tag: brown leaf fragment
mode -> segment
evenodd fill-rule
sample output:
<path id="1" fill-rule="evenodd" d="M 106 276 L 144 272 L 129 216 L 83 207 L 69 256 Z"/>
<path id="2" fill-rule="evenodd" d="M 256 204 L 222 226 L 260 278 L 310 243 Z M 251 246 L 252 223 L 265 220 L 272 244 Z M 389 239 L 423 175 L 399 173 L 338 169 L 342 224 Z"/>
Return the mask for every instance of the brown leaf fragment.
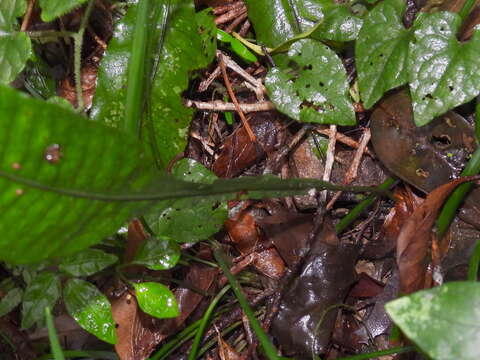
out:
<path id="1" fill-rule="evenodd" d="M 443 203 L 452 191 L 459 185 L 468 181 L 477 180 L 480 176 L 472 176 L 459 178 L 448 183 L 438 187 L 429 194 L 425 200 L 413 213 L 405 222 L 399 234 L 397 241 L 397 264 L 399 268 L 400 276 L 400 289 L 402 293 L 408 294 L 424 288 L 426 271 L 428 263 L 427 255 L 432 235 L 432 228 Z"/>
<path id="2" fill-rule="evenodd" d="M 334 326 L 337 313 L 336 309 L 325 312 L 333 305 L 343 303 L 350 287 L 355 280 L 355 264 L 358 254 L 358 249 L 352 245 L 339 243 L 337 238 L 335 245 L 331 243 L 331 238 L 336 237 L 333 225 L 325 223 L 320 233 L 313 242 L 311 250 L 306 257 L 302 267 L 296 278 L 287 286 L 276 317 L 272 325 L 272 332 L 287 355 L 295 355 L 311 357 L 312 353 L 317 354 L 324 353 L 327 349 Z"/>
<path id="3" fill-rule="evenodd" d="M 222 337 L 220 333 L 217 328 L 217 332 L 218 354 L 221 360 L 240 360 L 241 358 L 240 354 L 227 343 Z"/>
<path id="4" fill-rule="evenodd" d="M 266 154 L 275 149 L 277 144 L 283 135 L 278 122 L 275 118 L 275 112 L 260 112 L 252 115 L 249 121 L 249 123 L 257 140 L 255 143 L 251 141 L 244 127 L 237 128 L 227 139 L 219 156 L 214 163 L 212 169 L 217 176 L 229 178 L 238 176 L 245 170 L 259 161 L 264 159 Z"/>

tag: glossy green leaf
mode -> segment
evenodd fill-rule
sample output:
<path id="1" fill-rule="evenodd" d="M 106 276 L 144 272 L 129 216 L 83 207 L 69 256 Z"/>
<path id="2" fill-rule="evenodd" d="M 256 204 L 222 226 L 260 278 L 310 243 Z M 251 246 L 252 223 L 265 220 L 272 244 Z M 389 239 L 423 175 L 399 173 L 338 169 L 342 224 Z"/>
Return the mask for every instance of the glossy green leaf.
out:
<path id="1" fill-rule="evenodd" d="M 0 259 L 15 263 L 22 263 L 38 261 L 53 256 L 60 257 L 91 246 L 117 230 L 141 204 L 133 202 L 115 202 L 98 201 L 98 196 L 89 196 L 94 193 L 131 193 L 143 188 L 154 177 L 153 160 L 144 153 L 143 148 L 135 138 L 93 122 L 60 107 L 27 97 L 7 87 L 0 87 L 0 140 L 2 147 L 0 154 L 1 163 L 0 168 L 0 208 L 3 215 L 0 220 L 1 237 L 0 242 Z"/>
<path id="2" fill-rule="evenodd" d="M 26 4 L 25 0 L 9 0 L 0 2 L 0 83 L 9 83 L 15 79 L 25 66 L 25 64 L 31 54 L 31 44 L 30 39 L 25 33 L 17 32 L 18 24 L 17 18 L 23 15 L 26 9 Z"/>
<path id="3" fill-rule="evenodd" d="M 65 286 L 63 293 L 66 307 L 68 312 L 78 323 L 82 328 L 91 333 L 100 339 L 109 343 L 115 344 L 117 340 L 115 329 L 115 323 L 112 316 L 111 309 L 111 305 L 107 298 L 93 285 L 86 281 L 78 279 L 70 279 Z"/>
<path id="4" fill-rule="evenodd" d="M 44 320 L 44 310 L 46 306 L 53 308 L 60 295 L 61 288 L 60 279 L 58 275 L 48 272 L 41 272 L 33 279 L 31 283 L 27 285 L 23 296 L 22 309 L 22 320 L 21 325 L 23 329 L 28 329 L 36 322 Z"/>
<path id="5" fill-rule="evenodd" d="M 304 122 L 308 122 L 345 125 L 354 125 L 356 120 L 352 104 L 349 95 L 349 88 L 345 70 L 341 61 L 335 53 L 327 46 L 313 40 L 299 40 L 292 45 L 288 53 L 289 64 L 292 64 L 293 69 L 272 68 L 266 76 L 265 82 L 270 98 L 278 110 L 295 119 Z"/>
<path id="6" fill-rule="evenodd" d="M 370 109 L 383 95 L 387 91 L 407 83 L 408 78 L 407 63 L 409 42 L 413 35 L 413 29 L 406 29 L 403 24 L 403 15 L 407 5 L 403 0 L 385 0 L 376 6 L 366 17 L 365 22 L 358 36 L 355 49 L 359 89 L 365 108 Z"/>
<path id="7" fill-rule="evenodd" d="M 46 22 L 52 21 L 52 20 L 65 14 L 78 7 L 88 0 L 39 0 L 39 4 L 42 10 L 41 15 L 42 20 Z"/>
<path id="8" fill-rule="evenodd" d="M 157 235 L 161 237 L 165 236 L 177 242 L 195 242 L 206 239 L 220 230 L 228 216 L 227 206 L 225 202 L 219 202 L 214 198 L 201 198 L 199 199 L 179 199 L 163 209 L 160 213 L 154 213 L 146 217 L 152 229 Z M 178 179 L 195 183 L 211 184 L 218 178 L 201 164 L 191 159 L 183 159 L 174 164 L 172 173 Z"/>
<path id="9" fill-rule="evenodd" d="M 246 0 L 249 18 L 252 22 L 256 33 L 256 37 L 260 44 L 273 48 L 298 35 L 306 32 L 312 29 L 317 23 L 322 22 L 320 26 L 314 32 L 311 37 L 319 40 L 350 41 L 356 39 L 363 22 L 361 18 L 353 14 L 347 5 L 336 3 L 332 0 L 266 0 L 262 1 L 254 0 Z"/>
<path id="10" fill-rule="evenodd" d="M 163 270 L 173 268 L 178 262 L 180 258 L 180 248 L 178 244 L 170 239 L 165 237 L 161 238 L 148 238 L 142 247 L 135 256 L 133 263 L 141 265 L 153 270 Z"/>
<path id="11" fill-rule="evenodd" d="M 354 41 L 358 36 L 363 24 L 363 19 L 353 14 L 346 5 L 339 5 L 332 2 L 331 4 L 323 9 L 324 17 L 321 26 L 312 33 L 311 37 L 320 40 L 328 40 L 342 42 Z"/>
<path id="12" fill-rule="evenodd" d="M 17 306 L 21 303 L 23 295 L 23 290 L 19 288 L 14 288 L 10 290 L 5 294 L 5 295 L 0 301 L 0 317 L 4 316 L 5 315 L 11 311 Z"/>
<path id="13" fill-rule="evenodd" d="M 216 28 L 211 16 L 207 11 L 196 14 L 193 2 L 186 0 L 172 0 L 168 21 L 164 23 L 166 27 L 161 49 L 152 48 L 153 62 L 154 66 L 146 67 L 146 76 L 151 82 L 149 90 L 151 94 L 148 99 L 151 110 L 147 117 L 144 129 L 148 134 L 144 138 L 149 139 L 153 152 L 164 166 L 177 154 L 183 151 L 186 144 L 186 134 L 194 111 L 183 106 L 182 93 L 187 88 L 190 75 L 195 70 L 207 66 L 214 57 L 216 48 Z M 125 17 L 116 26 L 113 36 L 99 70 L 97 91 L 92 109 L 93 118 L 117 127 L 124 114 L 125 88 L 128 62 L 130 57 L 137 6 L 132 4 Z M 152 33 L 159 37 L 163 34 L 159 30 Z"/>
<path id="14" fill-rule="evenodd" d="M 116 256 L 97 249 L 87 249 L 64 258 L 59 264 L 59 269 L 67 274 L 71 276 L 88 276 L 94 274 L 115 263 L 118 261 L 118 257 Z"/>
<path id="15" fill-rule="evenodd" d="M 158 318 L 172 318 L 179 315 L 178 305 L 174 295 L 167 287 L 159 283 L 151 282 L 146 282 L 144 283 L 134 283 L 133 285 L 135 289 L 136 298 L 139 306 L 145 313 Z"/>
<path id="16" fill-rule="evenodd" d="M 415 123 L 419 126 L 427 124 L 436 117 L 457 106 L 466 103 L 479 94 L 480 90 L 480 37 L 480 31 L 475 31 L 473 37 L 467 43 L 460 43 L 456 37 L 462 20 L 456 13 L 443 12 L 424 14 L 414 32 L 414 36 L 409 49 L 409 79 Z"/>
<path id="17" fill-rule="evenodd" d="M 436 288 L 420 291 L 411 295 L 402 297 L 386 304 L 386 310 L 389 315 L 407 337 L 414 342 L 431 358 L 437 360 L 449 360 L 453 359 L 474 360 L 480 358 L 480 311 L 480 282 L 451 282 Z"/>

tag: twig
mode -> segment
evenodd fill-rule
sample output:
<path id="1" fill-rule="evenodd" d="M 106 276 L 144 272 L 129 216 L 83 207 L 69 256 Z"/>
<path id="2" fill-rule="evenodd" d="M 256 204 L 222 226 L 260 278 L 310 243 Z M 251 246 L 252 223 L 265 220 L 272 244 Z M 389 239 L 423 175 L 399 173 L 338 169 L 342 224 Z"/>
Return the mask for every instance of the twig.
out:
<path id="1" fill-rule="evenodd" d="M 23 32 L 26 31 L 29 25 L 31 17 L 35 2 L 35 0 L 30 0 L 28 3 L 28 7 L 25 15 L 22 22 L 20 30 L 21 31 Z"/>
<path id="2" fill-rule="evenodd" d="M 370 140 L 371 136 L 370 129 L 366 128 L 360 140 L 359 146 L 357 149 L 352 162 L 344 177 L 344 184 L 347 185 L 351 183 L 357 176 L 362 157 L 365 151 L 367 145 Z M 343 192 L 339 191 L 335 193 L 335 194 L 327 205 L 326 209 L 330 210 Z"/>
<path id="3" fill-rule="evenodd" d="M 185 106 L 195 108 L 199 110 L 220 111 L 236 111 L 237 109 L 234 103 L 226 103 L 220 100 L 216 100 L 209 102 L 193 101 L 195 100 L 186 99 L 184 103 Z M 275 109 L 274 105 L 268 101 L 256 103 L 239 103 L 238 105 L 244 114 L 245 113 L 267 111 Z"/>
<path id="4" fill-rule="evenodd" d="M 248 17 L 247 14 L 247 12 L 245 11 L 232 22 L 229 26 L 225 28 L 225 30 L 227 33 L 231 33 L 234 29 Z"/>
<path id="5" fill-rule="evenodd" d="M 222 6 L 218 6 L 213 9 L 213 13 L 216 15 L 220 15 L 234 9 L 243 7 L 244 5 L 243 1 L 237 1 L 239 2 L 231 3 Z"/>
<path id="6" fill-rule="evenodd" d="M 230 97 L 234 104 L 247 133 L 249 137 L 252 142 L 256 143 L 256 137 L 251 128 L 242 110 L 241 109 L 237 99 L 233 91 L 231 83 L 227 75 L 225 63 L 221 53 L 219 56 L 219 62 L 222 72 L 227 90 Z"/>
<path id="7" fill-rule="evenodd" d="M 237 8 L 234 8 L 226 13 L 220 16 L 215 19 L 215 24 L 218 25 L 223 24 L 230 21 L 235 19 L 240 16 L 247 11 L 246 7 L 242 4 L 243 5 Z"/>
<path id="8" fill-rule="evenodd" d="M 217 66 L 214 71 L 210 74 L 208 78 L 204 80 L 199 84 L 198 89 L 199 92 L 203 92 L 207 90 L 211 83 L 221 74 L 221 70 L 219 66 Z"/>
<path id="9" fill-rule="evenodd" d="M 245 21 L 238 33 L 240 36 L 245 37 L 247 34 L 250 28 L 251 24 L 249 20 L 248 20 L 246 21 Z"/>
<path id="10" fill-rule="evenodd" d="M 334 157 L 335 151 L 337 129 L 336 125 L 330 125 L 329 142 L 328 144 L 326 158 L 324 172 L 322 179 L 328 182 L 330 179 L 331 174 L 334 162 L 335 156 Z M 327 196 L 327 190 L 321 191 L 320 199 L 320 203 L 325 203 Z"/>
<path id="11" fill-rule="evenodd" d="M 346 135 L 337 132 L 336 136 L 336 140 L 346 145 L 356 149 L 359 147 L 359 143 Z M 328 128 L 323 129 L 317 128 L 317 132 L 323 135 L 329 136 L 330 134 L 330 129 Z M 370 157 L 375 158 L 375 155 L 367 148 L 365 149 L 365 153 L 369 155 Z"/>

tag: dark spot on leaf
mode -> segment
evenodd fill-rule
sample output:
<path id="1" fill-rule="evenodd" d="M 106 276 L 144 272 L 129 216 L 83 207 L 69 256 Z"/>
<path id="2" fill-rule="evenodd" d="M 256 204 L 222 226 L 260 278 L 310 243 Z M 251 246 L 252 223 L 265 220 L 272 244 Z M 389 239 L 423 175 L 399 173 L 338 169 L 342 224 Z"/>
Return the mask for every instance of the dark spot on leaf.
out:
<path id="1" fill-rule="evenodd" d="M 44 158 L 51 164 L 57 164 L 60 160 L 63 155 L 59 144 L 52 144 L 47 147 L 45 151 Z"/>
<path id="2" fill-rule="evenodd" d="M 373 66 L 373 62 L 369 62 L 371 63 L 368 65 Z"/>
<path id="3" fill-rule="evenodd" d="M 131 304 L 131 300 L 126 300 L 127 305 L 128 304 Z"/>
<path id="4" fill-rule="evenodd" d="M 198 228 L 202 228 L 202 225 L 198 224 L 200 225 L 197 225 Z"/>
<path id="5" fill-rule="evenodd" d="M 454 87 L 453 86 L 449 86 L 449 90 L 452 91 L 454 90 Z"/>
<path id="6" fill-rule="evenodd" d="M 304 72 L 306 70 L 312 70 L 313 68 L 312 64 L 307 64 L 309 65 L 305 65 L 303 68 Z"/>
<path id="7" fill-rule="evenodd" d="M 206 29 L 202 26 L 200 26 L 199 29 L 199 33 L 202 34 L 203 34 L 203 33 L 205 30 Z"/>
<path id="8" fill-rule="evenodd" d="M 305 88 L 309 88 L 312 86 L 310 84 L 306 84 L 305 87 Z"/>
<path id="9" fill-rule="evenodd" d="M 438 148 L 443 149 L 448 148 L 452 143 L 451 137 L 445 134 L 443 134 L 438 136 L 432 135 L 431 142 L 432 144 Z"/>
<path id="10" fill-rule="evenodd" d="M 384 55 L 385 54 L 381 53 L 380 52 L 379 57 L 383 57 Z"/>
<path id="11" fill-rule="evenodd" d="M 324 83 L 320 81 L 319 84 L 321 87 L 324 87 L 325 84 Z"/>
<path id="12" fill-rule="evenodd" d="M 119 328 L 120 325 L 117 323 L 115 324 L 115 328 Z"/>
<path id="13" fill-rule="evenodd" d="M 331 104 L 327 104 L 327 105 L 330 110 L 334 110 L 335 108 L 335 106 Z"/>
<path id="14" fill-rule="evenodd" d="M 301 109 L 311 108 L 318 112 L 322 112 L 324 111 L 324 107 L 321 105 L 317 105 L 312 102 L 305 100 L 301 103 L 300 108 Z"/>

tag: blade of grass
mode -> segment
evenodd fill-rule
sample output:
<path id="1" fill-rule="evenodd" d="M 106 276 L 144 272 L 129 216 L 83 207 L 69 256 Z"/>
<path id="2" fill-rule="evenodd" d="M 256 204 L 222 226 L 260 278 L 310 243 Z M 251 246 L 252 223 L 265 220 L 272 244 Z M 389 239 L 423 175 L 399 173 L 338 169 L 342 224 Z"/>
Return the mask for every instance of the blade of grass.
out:
<path id="1" fill-rule="evenodd" d="M 227 285 L 215 296 L 205 312 L 201 320 L 200 326 L 196 332 L 194 340 L 187 360 L 195 360 L 197 357 L 198 350 L 200 346 L 203 334 L 211 318 L 211 316 L 216 306 L 220 300 L 230 288 L 232 286 Z"/>
<path id="2" fill-rule="evenodd" d="M 470 281 L 477 281 L 478 274 L 480 261 L 480 241 L 477 241 L 469 262 L 468 279 Z"/>
<path id="3" fill-rule="evenodd" d="M 445 234 L 454 218 L 458 208 L 467 194 L 472 188 L 474 184 L 472 183 L 466 183 L 457 187 L 446 201 L 437 220 L 437 234 L 441 237 Z M 461 176 L 477 175 L 480 171 L 480 148 L 477 149 L 469 160 L 461 174 Z"/>
<path id="4" fill-rule="evenodd" d="M 65 360 L 65 358 L 61 347 L 58 338 L 54 324 L 53 318 L 49 307 L 46 307 L 45 310 L 46 321 L 48 332 L 49 339 L 50 343 L 50 347 L 53 355 L 54 360 Z"/>
<path id="5" fill-rule="evenodd" d="M 344 230 L 364 212 L 367 208 L 371 206 L 378 196 L 373 194 L 360 202 L 344 217 L 336 224 L 335 229 L 337 234 L 341 233 Z M 378 186 L 378 189 L 384 190 L 388 190 L 395 184 L 396 180 L 391 178 L 387 178 L 383 183 Z"/>
<path id="6" fill-rule="evenodd" d="M 398 354 L 415 351 L 415 348 L 412 346 L 407 346 L 405 347 L 396 347 L 389 349 L 374 352 L 345 357 L 339 358 L 336 360 L 363 360 L 375 358 L 382 356 L 394 354 Z"/>
<path id="7" fill-rule="evenodd" d="M 259 341 L 262 346 L 266 356 L 269 360 L 278 360 L 277 351 L 270 341 L 253 312 L 240 288 L 239 283 L 230 271 L 227 265 L 222 249 L 218 243 L 213 243 L 214 252 L 214 256 L 227 279 L 234 292 L 241 307 L 248 319 L 252 328 L 257 336 Z"/>

